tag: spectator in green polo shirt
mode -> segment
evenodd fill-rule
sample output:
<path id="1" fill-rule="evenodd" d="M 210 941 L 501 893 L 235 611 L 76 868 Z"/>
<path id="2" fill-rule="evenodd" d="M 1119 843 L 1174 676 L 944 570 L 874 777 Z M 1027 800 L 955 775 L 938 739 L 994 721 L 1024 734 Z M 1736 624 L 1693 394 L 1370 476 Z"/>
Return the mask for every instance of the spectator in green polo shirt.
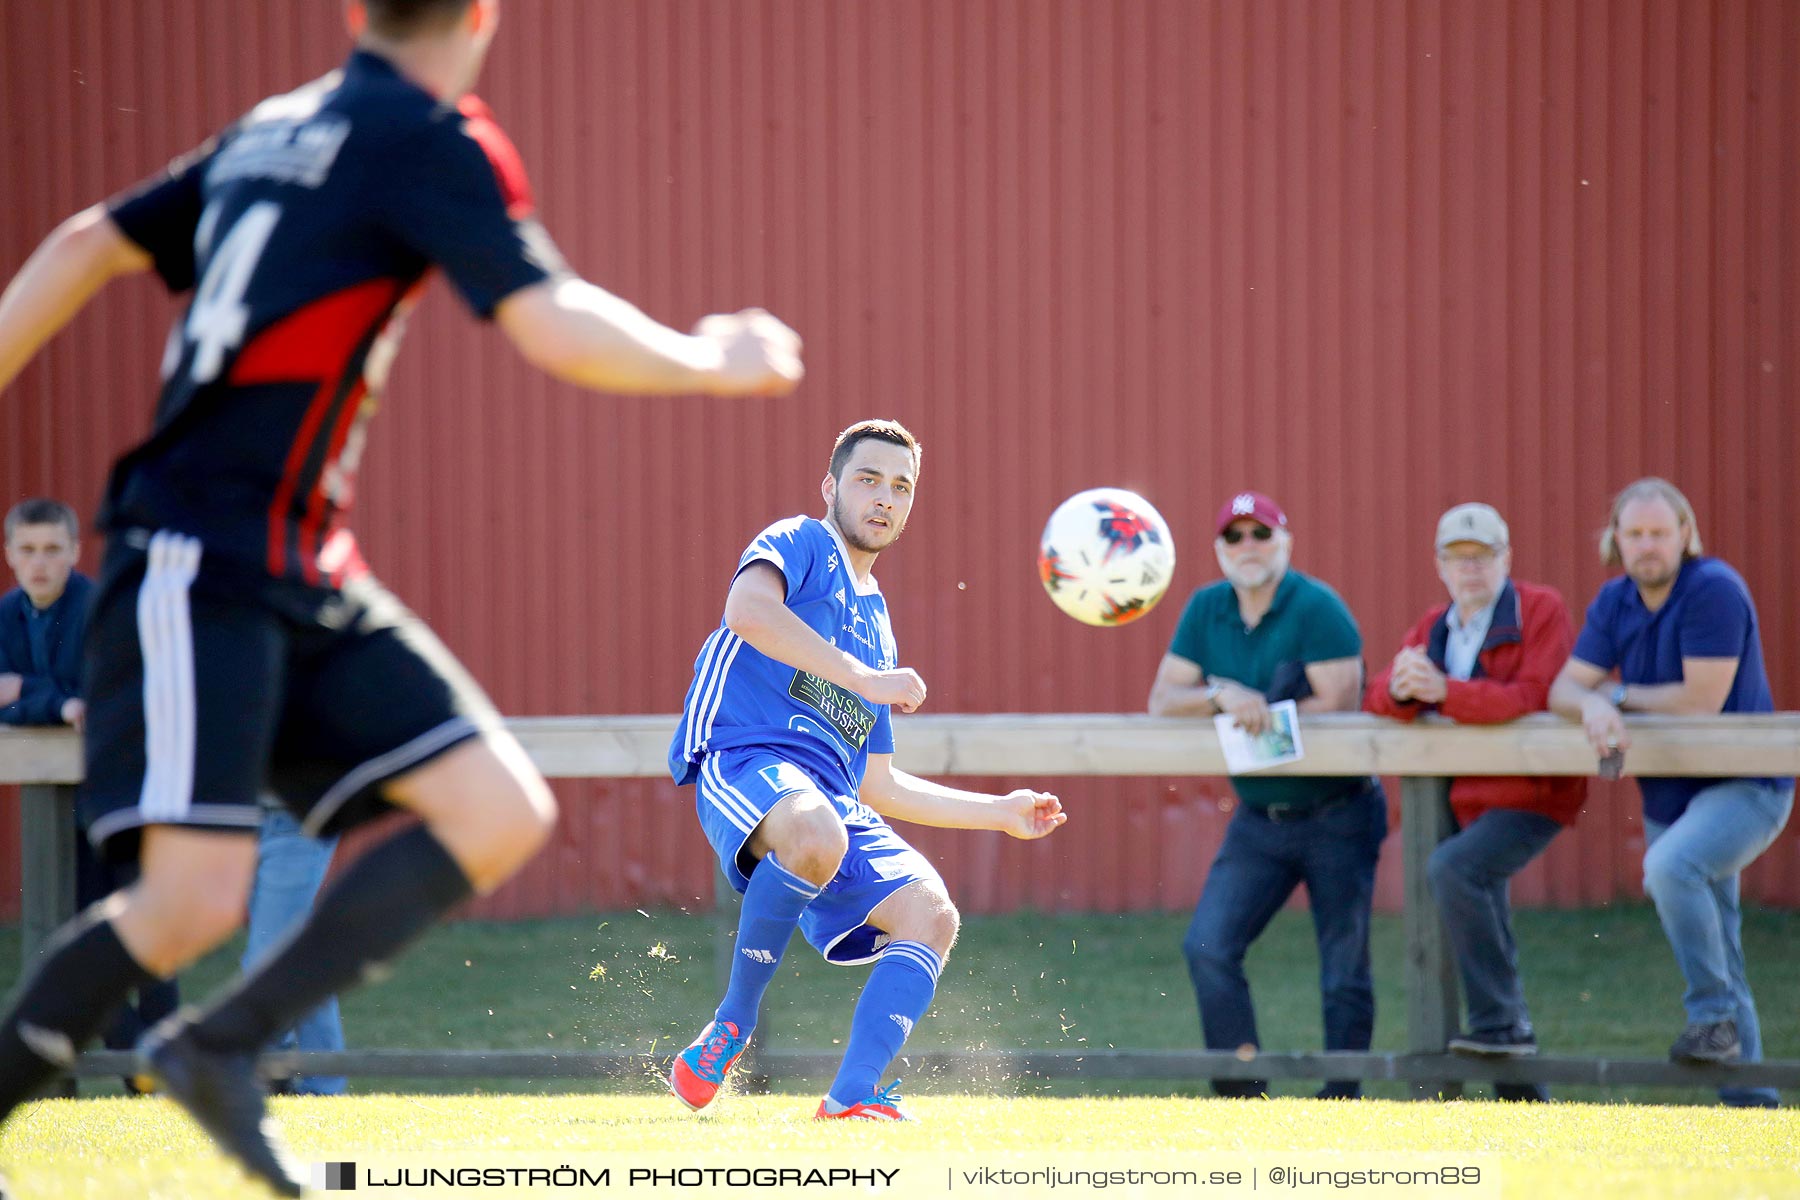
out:
<path id="1" fill-rule="evenodd" d="M 1387 828 L 1386 797 L 1373 777 L 1234 777 L 1239 804 L 1208 875 L 1183 947 L 1198 1002 L 1206 1048 L 1235 1051 L 1261 1045 L 1243 962 L 1247 950 L 1301 882 L 1307 885 L 1320 957 L 1325 1049 L 1367 1052 L 1375 1019 L 1368 939 L 1376 863 Z M 1199 589 L 1189 600 L 1150 694 L 1152 715 L 1210 717 L 1224 712 L 1252 736 L 1270 727 L 1269 704 L 1292 698 L 1302 713 L 1358 710 L 1362 681 L 1362 642 L 1354 618 L 1333 589 L 1289 567 L 1292 540 L 1286 516 L 1273 499 L 1246 491 L 1227 501 L 1217 516 L 1215 550 L 1225 580 Z M 1214 1091 L 1223 1096 L 1266 1095 L 1265 1080 L 1213 1080 Z M 1361 1094 L 1359 1080 L 1327 1081 L 1320 1098 L 1353 1098 Z"/>

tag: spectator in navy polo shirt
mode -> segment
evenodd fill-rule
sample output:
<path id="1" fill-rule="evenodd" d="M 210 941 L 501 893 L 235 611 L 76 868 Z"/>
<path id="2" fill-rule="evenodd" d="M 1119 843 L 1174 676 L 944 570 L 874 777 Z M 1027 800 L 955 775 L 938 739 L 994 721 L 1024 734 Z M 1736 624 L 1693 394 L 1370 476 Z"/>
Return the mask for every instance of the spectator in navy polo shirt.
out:
<path id="1" fill-rule="evenodd" d="M 1703 556 L 1693 509 L 1681 492 L 1665 480 L 1646 477 L 1619 493 L 1600 544 L 1603 561 L 1626 572 L 1603 585 L 1588 610 L 1584 627 L 1549 696 L 1553 711 L 1582 722 L 1597 754 L 1629 750 L 1630 738 L 1621 711 L 1678 715 L 1771 712 L 1774 706 L 1763 662 L 1756 611 L 1744 580 L 1721 560 Z M 1687 1026 L 1669 1050 L 1672 1060 L 1691 1062 L 1758 1061 L 1761 1057 L 1759 1022 L 1745 972 L 1740 929 L 1739 872 L 1766 850 L 1788 820 L 1795 792 L 1792 778 L 1702 778 L 1640 777 L 1647 841 L 1643 875 L 1684 979 Z M 1727 1104 L 1775 1106 L 1774 1089 L 1726 1088 L 1719 1094 Z"/>

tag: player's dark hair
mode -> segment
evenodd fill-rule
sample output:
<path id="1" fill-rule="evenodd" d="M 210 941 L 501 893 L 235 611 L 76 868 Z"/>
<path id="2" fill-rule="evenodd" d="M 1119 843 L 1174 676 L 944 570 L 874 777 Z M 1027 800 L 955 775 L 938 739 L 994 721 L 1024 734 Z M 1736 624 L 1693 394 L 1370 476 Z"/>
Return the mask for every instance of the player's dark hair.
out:
<path id="1" fill-rule="evenodd" d="M 15 504 L 7 513 L 4 519 L 4 535 L 9 541 L 19 525 L 61 525 L 72 539 L 79 539 L 79 523 L 75 512 L 69 505 L 53 499 L 40 497 L 28 499 Z"/>
<path id="2" fill-rule="evenodd" d="M 880 440 L 904 447 L 911 453 L 915 475 L 919 471 L 922 459 L 922 446 L 910 432 L 897 421 L 889 419 L 868 419 L 853 424 L 842 431 L 835 440 L 829 462 L 829 474 L 834 478 L 838 477 L 859 443 L 868 439 Z"/>
<path id="3" fill-rule="evenodd" d="M 475 0 L 364 0 L 370 32 L 391 40 L 402 40 L 423 33 L 446 28 L 462 17 Z"/>

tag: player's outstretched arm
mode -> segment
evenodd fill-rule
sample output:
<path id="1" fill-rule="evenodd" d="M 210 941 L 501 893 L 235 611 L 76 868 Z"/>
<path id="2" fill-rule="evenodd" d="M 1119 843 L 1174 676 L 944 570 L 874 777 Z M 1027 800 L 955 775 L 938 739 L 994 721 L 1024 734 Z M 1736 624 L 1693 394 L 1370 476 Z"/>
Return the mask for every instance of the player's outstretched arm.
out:
<path id="1" fill-rule="evenodd" d="M 883 816 L 925 825 L 949 828 L 996 830 L 1026 840 L 1046 836 L 1068 820 L 1057 795 L 1020 788 L 1003 795 L 963 791 L 917 777 L 892 767 L 892 755 L 870 754 L 858 798 Z"/>
<path id="2" fill-rule="evenodd" d="M 564 276 L 523 288 L 505 298 L 495 311 L 502 329 L 527 360 L 557 378 L 596 390 L 652 394 L 783 395 L 793 390 L 803 375 L 800 338 L 781 321 L 760 309 L 705 317 L 690 336 L 664 326 L 628 302 L 580 278 Z"/>
<path id="3" fill-rule="evenodd" d="M 0 391 L 4 390 L 49 339 L 64 327 L 105 283 L 117 275 L 147 270 L 152 264 L 151 256 L 123 235 L 101 204 L 69 217 L 41 243 L 0 295 Z"/>
<path id="4" fill-rule="evenodd" d="M 926 698 L 926 686 L 917 673 L 907 668 L 882 671 L 870 667 L 825 640 L 786 606 L 786 578 L 772 563 L 757 560 L 740 571 L 727 598 L 724 617 L 727 627 L 765 656 L 854 692 L 872 703 L 895 705 L 905 712 L 913 712 Z"/>

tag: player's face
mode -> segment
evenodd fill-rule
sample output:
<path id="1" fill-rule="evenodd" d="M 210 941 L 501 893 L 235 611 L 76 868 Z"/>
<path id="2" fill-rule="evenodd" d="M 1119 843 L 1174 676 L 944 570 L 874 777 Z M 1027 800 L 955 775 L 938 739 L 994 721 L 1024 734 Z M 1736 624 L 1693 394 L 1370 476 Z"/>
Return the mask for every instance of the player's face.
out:
<path id="1" fill-rule="evenodd" d="M 1614 530 L 1615 543 L 1626 573 L 1642 588 L 1655 589 L 1670 586 L 1678 574 L 1689 532 L 1670 503 L 1659 497 L 1629 501 L 1620 511 Z"/>
<path id="2" fill-rule="evenodd" d="M 1222 572 L 1228 581 L 1236 587 L 1251 590 L 1267 586 L 1278 580 L 1287 568 L 1291 549 L 1291 537 L 1286 529 L 1271 529 L 1250 517 L 1235 520 L 1215 541 L 1215 553 Z"/>
<path id="3" fill-rule="evenodd" d="M 1480 542 L 1463 541 L 1448 544 L 1437 554 L 1438 572 L 1452 599 L 1461 608 L 1476 611 L 1494 602 L 1507 577 L 1510 565 L 1510 548 L 1502 548 L 1497 551 Z"/>
<path id="4" fill-rule="evenodd" d="M 912 451 L 901 445 L 867 437 L 857 444 L 838 477 L 825 480 L 825 491 L 831 517 L 848 547 L 874 555 L 892 544 L 902 533 L 913 503 L 916 478 Z"/>
<path id="5" fill-rule="evenodd" d="M 19 524 L 6 542 L 6 558 L 19 584 L 35 606 L 41 609 L 56 601 L 62 594 L 78 557 L 78 542 L 61 524 Z"/>

